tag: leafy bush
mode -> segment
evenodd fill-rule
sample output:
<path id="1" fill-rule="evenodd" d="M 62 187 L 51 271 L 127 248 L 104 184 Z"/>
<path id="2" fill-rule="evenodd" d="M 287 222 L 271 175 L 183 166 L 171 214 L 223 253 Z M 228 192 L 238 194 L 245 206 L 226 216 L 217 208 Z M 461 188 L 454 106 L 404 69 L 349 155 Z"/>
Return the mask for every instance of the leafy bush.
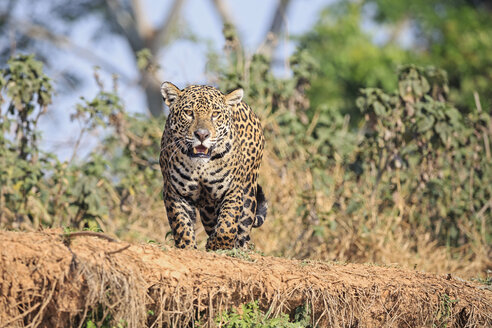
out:
<path id="1" fill-rule="evenodd" d="M 252 327 L 271 328 L 300 328 L 311 327 L 309 309 L 306 307 L 300 307 L 296 312 L 294 320 L 291 323 L 288 314 L 281 314 L 280 316 L 273 318 L 269 318 L 269 314 L 261 311 L 258 304 L 258 301 L 254 301 L 246 304 L 242 304 L 239 311 L 234 309 L 225 312 L 218 316 L 215 323 L 220 327 L 233 328 L 248 328 Z"/>
<path id="2" fill-rule="evenodd" d="M 49 226 L 61 226 L 97 229 L 105 228 L 117 217 L 131 217 L 133 202 L 143 194 L 147 197 L 161 188 L 157 157 L 159 152 L 161 128 L 157 119 L 144 119 L 140 116 L 130 116 L 124 110 L 116 89 L 105 91 L 96 71 L 96 79 L 101 90 L 92 100 L 82 99 L 71 119 L 81 121 L 83 128 L 74 149 L 74 157 L 68 162 L 61 163 L 55 154 L 41 151 L 38 144 L 40 133 L 36 126 L 40 116 L 46 113 L 52 94 L 51 82 L 42 71 L 42 64 L 30 56 L 21 55 L 9 60 L 7 68 L 0 71 L 0 87 L 9 100 L 6 112 L 2 111 L 0 119 L 0 217 L 0 226 L 9 228 Z M 93 150 L 85 161 L 77 162 L 78 146 L 84 135 L 97 129 L 111 129 L 113 133 L 107 133 L 100 147 Z M 117 224 L 116 231 L 125 227 L 124 221 Z M 7 100 L 2 98 L 2 105 Z"/>
<path id="3" fill-rule="evenodd" d="M 448 246 L 459 247 L 474 239 L 476 231 L 486 244 L 492 242 L 492 231 L 490 227 L 490 211 L 488 203 L 492 196 L 492 171 L 489 145 L 487 141 L 491 136 L 489 114 L 476 109 L 470 110 L 469 114 L 461 114 L 459 110 L 446 101 L 448 93 L 447 76 L 445 72 L 431 67 L 426 69 L 413 66 L 407 66 L 400 69 L 397 94 L 387 94 L 379 89 L 364 89 L 357 103 L 366 119 L 366 137 L 359 149 L 360 165 L 375 177 L 374 191 L 381 198 L 390 199 L 399 184 L 406 195 L 405 204 L 417 207 L 407 219 L 411 225 L 422 224 L 428 231 L 432 231 L 437 239 Z M 380 213 L 395 205 L 390 200 L 384 208 L 380 208 Z"/>

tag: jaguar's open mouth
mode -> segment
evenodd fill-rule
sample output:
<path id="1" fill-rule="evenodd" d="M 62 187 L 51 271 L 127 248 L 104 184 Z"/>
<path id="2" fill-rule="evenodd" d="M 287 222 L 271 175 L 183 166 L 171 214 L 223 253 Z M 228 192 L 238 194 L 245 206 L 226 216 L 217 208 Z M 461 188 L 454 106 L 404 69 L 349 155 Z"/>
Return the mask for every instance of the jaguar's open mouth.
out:
<path id="1" fill-rule="evenodd" d="M 189 154 L 190 157 L 209 158 L 211 150 L 203 145 L 199 145 L 190 149 Z"/>

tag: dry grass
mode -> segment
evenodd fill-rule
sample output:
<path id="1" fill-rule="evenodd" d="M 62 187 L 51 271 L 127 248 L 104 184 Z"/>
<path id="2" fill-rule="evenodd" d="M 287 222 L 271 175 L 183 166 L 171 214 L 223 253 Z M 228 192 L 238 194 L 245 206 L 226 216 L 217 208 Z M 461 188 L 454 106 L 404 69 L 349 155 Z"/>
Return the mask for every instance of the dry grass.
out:
<path id="1" fill-rule="evenodd" d="M 450 248 L 438 244 L 431 232 L 422 228 L 416 229 L 408 223 L 408 219 L 415 210 L 415 206 L 405 203 L 405 191 L 403 186 L 393 194 L 394 208 L 384 214 L 377 214 L 382 201 L 373 198 L 371 178 L 356 183 L 343 181 L 344 169 L 342 165 L 336 164 L 325 169 L 327 175 L 331 177 L 333 182 L 323 190 L 314 187 L 317 178 L 306 166 L 308 152 L 301 152 L 295 160 L 281 160 L 274 150 L 289 148 L 289 140 L 275 140 L 276 149 L 268 142 L 260 174 L 260 182 L 268 198 L 269 210 L 265 224 L 258 229 L 253 229 L 252 237 L 257 249 L 265 254 L 300 259 L 313 259 L 359 263 L 375 263 L 422 270 L 439 274 L 452 273 L 467 279 L 486 275 L 487 270 L 492 270 L 492 247 L 486 243 L 482 236 L 470 232 L 470 242 L 459 248 Z M 168 236 L 169 228 L 164 207 L 159 196 L 150 199 L 147 195 L 136 195 L 127 214 L 115 210 L 112 216 L 99 223 L 105 232 L 117 235 L 127 241 L 144 241 L 153 240 L 172 246 L 172 241 Z M 197 223 L 198 247 L 204 249 L 206 236 L 200 223 Z M 360 208 L 348 215 L 346 209 L 354 196 L 363 204 Z M 339 210 L 334 211 L 334 206 L 338 206 Z"/>
<path id="2" fill-rule="evenodd" d="M 428 272 L 457 274 L 467 279 L 483 275 L 492 268 L 492 249 L 479 234 L 473 234 L 470 242 L 458 249 L 453 249 L 439 245 L 430 232 L 423 229 L 416 230 L 406 221 L 415 209 L 405 202 L 401 192 L 395 192 L 393 196 L 395 205 L 390 214 L 377 214 L 381 201 L 372 199 L 372 187 L 369 180 L 347 186 L 342 180 L 344 168 L 338 165 L 325 169 L 334 181 L 329 191 L 316 190 L 313 186 L 315 178 L 303 165 L 304 158 L 286 163 L 276 159 L 270 150 L 266 155 L 263 163 L 260 181 L 270 202 L 270 211 L 264 226 L 253 231 L 253 240 L 258 248 L 267 254 L 297 258 L 304 258 L 362 263 L 375 263 L 400 266 L 407 268 L 417 268 Z M 360 208 L 349 215 L 344 213 L 355 193 L 362 203 Z M 301 205 L 307 215 L 301 216 L 297 210 Z M 302 197 L 303 192 L 312 196 L 308 199 Z M 336 202 L 341 210 L 333 211 Z M 343 190 L 341 196 L 336 193 L 337 189 Z M 323 230 L 319 232 L 320 225 Z"/>

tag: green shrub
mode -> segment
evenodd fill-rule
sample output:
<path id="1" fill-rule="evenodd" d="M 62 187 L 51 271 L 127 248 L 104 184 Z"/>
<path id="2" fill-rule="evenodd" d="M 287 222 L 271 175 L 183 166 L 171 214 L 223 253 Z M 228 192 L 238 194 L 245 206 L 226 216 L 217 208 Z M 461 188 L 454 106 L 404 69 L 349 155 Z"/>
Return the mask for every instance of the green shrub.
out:
<path id="1" fill-rule="evenodd" d="M 220 327 L 233 328 L 250 328 L 254 327 L 263 328 L 298 328 L 311 327 L 310 320 L 310 316 L 308 307 L 300 307 L 296 312 L 294 320 L 291 322 L 287 314 L 282 314 L 279 316 L 274 318 L 270 318 L 268 313 L 261 311 L 258 304 L 258 301 L 254 301 L 249 303 L 241 305 L 241 312 L 234 309 L 225 312 L 218 316 L 215 323 Z"/>
<path id="2" fill-rule="evenodd" d="M 83 128 L 74 149 L 74 156 L 69 162 L 61 162 L 55 154 L 40 150 L 38 143 L 41 136 L 37 124 L 39 117 L 46 113 L 52 97 L 52 82 L 42 73 L 42 64 L 30 56 L 20 55 L 9 60 L 8 67 L 0 71 L 0 89 L 7 98 L 0 98 L 0 105 L 7 104 L 7 110 L 0 113 L 0 226 L 11 228 L 27 226 L 37 227 L 41 225 L 99 229 L 108 221 L 131 208 L 131 199 L 135 194 L 155 195 L 155 191 L 160 189 L 160 174 L 157 160 L 160 148 L 161 122 L 156 119 L 148 119 L 138 115 L 132 116 L 126 113 L 115 88 L 111 91 L 104 90 L 96 71 L 96 77 L 100 90 L 93 100 L 82 99 L 71 119 L 80 121 Z M 85 134 L 97 129 L 106 131 L 102 145 L 92 151 L 85 161 L 77 156 L 80 141 Z"/>
<path id="3" fill-rule="evenodd" d="M 362 89 L 362 96 L 357 99 L 357 104 L 366 119 L 365 139 L 359 146 L 358 154 L 359 164 L 364 170 L 359 174 L 369 174 L 375 177 L 374 190 L 376 197 L 389 199 L 399 184 L 404 191 L 406 205 L 417 207 L 412 216 L 406 217 L 411 226 L 422 225 L 429 231 L 433 232 L 437 240 L 449 246 L 459 247 L 474 239 L 475 231 L 488 243 L 492 242 L 491 215 L 487 205 L 492 196 L 492 170 L 490 152 L 490 147 L 487 142 L 491 136 L 489 114 L 472 108 L 468 114 L 463 114 L 447 101 L 448 89 L 446 72 L 430 67 L 425 69 L 410 65 L 400 69 L 397 93 L 388 94 L 379 89 Z M 395 204 L 390 200 L 379 211 L 383 212 L 392 208 Z"/>

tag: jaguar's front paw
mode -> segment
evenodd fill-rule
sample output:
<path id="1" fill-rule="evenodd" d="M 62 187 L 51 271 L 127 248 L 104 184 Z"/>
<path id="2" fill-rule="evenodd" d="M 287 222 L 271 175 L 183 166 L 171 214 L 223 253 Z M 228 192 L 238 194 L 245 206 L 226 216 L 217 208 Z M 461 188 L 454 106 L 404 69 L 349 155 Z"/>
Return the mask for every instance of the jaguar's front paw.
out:
<path id="1" fill-rule="evenodd" d="M 212 250 L 212 251 L 221 249 L 225 250 L 229 249 L 233 249 L 235 244 L 235 239 L 236 238 L 225 235 L 218 235 L 214 233 L 209 236 L 209 237 L 206 244 L 206 250 Z"/>

